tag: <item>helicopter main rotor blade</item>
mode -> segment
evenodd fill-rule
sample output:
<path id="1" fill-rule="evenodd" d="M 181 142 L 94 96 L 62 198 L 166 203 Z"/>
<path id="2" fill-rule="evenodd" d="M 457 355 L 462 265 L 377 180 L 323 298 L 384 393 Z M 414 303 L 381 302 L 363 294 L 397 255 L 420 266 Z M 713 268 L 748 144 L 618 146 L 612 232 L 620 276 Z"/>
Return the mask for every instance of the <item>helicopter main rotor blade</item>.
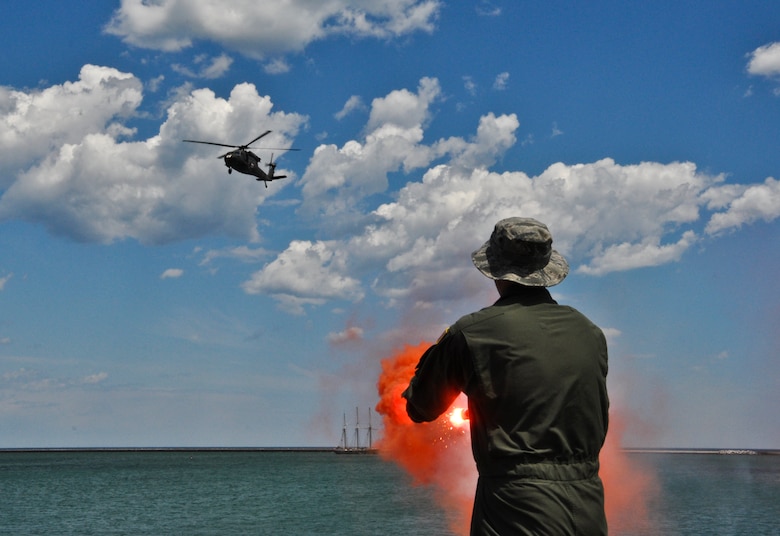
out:
<path id="1" fill-rule="evenodd" d="M 257 141 L 263 137 L 271 133 L 271 130 L 267 130 L 267 131 L 257 137 L 242 147 L 247 148 L 253 143 Z"/>
<path id="2" fill-rule="evenodd" d="M 270 150 L 291 151 L 298 151 L 301 149 L 295 148 L 285 148 L 263 147 L 246 147 L 246 149 L 261 150 Z"/>
<path id="3" fill-rule="evenodd" d="M 191 140 L 186 139 L 181 141 L 186 142 L 204 144 L 219 146 L 223 147 L 236 148 L 240 147 L 241 146 L 212 142 L 205 141 Z"/>

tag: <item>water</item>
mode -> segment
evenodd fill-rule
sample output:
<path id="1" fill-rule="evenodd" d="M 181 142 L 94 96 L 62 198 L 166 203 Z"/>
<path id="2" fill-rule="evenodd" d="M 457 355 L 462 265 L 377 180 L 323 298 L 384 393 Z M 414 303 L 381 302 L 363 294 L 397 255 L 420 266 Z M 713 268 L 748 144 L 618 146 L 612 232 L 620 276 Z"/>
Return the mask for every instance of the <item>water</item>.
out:
<path id="1" fill-rule="evenodd" d="M 0 534 L 5 535 L 297 535 L 449 535 L 447 523 L 428 489 L 412 486 L 409 478 L 394 465 L 372 455 L 347 456 L 325 452 L 146 451 L 140 452 L 0 452 Z M 649 503 L 649 523 L 616 533 L 627 536 L 662 535 L 780 535 L 780 456 L 644 453 L 631 455 L 654 470 L 661 492 Z"/>
<path id="2" fill-rule="evenodd" d="M 447 534 L 444 520 L 430 513 L 436 508 L 427 492 L 420 488 L 411 488 L 405 476 L 395 466 L 370 455 L 338 455 L 328 452 L 177 452 L 0 453 L 0 534 L 27 535 L 265 535 L 326 535 Z"/>
<path id="3" fill-rule="evenodd" d="M 660 487 L 657 496 L 649 503 L 651 530 L 627 532 L 625 534 L 702 535 L 738 535 L 751 536 L 780 535 L 780 455 L 742 455 L 646 453 L 636 455 L 637 461 L 653 468 Z"/>

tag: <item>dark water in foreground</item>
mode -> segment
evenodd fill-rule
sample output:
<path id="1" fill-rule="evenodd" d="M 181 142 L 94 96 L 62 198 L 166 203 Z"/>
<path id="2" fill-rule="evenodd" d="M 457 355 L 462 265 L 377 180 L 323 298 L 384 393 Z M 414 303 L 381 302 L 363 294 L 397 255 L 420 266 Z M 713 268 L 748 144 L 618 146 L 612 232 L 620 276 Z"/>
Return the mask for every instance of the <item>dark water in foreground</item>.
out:
<path id="1" fill-rule="evenodd" d="M 327 452 L 142 451 L 138 452 L 0 452 L 0 534 L 7 535 L 285 535 L 450 535 L 444 517 L 427 489 L 411 486 L 408 477 L 392 464 L 376 456 L 342 456 Z M 642 464 L 654 468 L 662 491 L 649 507 L 653 528 L 627 529 L 620 534 L 709 535 L 780 535 L 780 456 L 641 453 L 634 454 Z"/>

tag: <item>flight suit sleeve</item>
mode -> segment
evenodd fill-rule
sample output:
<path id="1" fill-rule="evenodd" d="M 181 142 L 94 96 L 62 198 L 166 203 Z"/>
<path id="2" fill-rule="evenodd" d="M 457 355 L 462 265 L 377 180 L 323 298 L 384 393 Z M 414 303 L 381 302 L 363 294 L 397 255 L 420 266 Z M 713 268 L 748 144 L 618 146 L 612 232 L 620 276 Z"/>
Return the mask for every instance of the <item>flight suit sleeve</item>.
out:
<path id="1" fill-rule="evenodd" d="M 429 422 L 434 420 L 447 410 L 454 400 L 466 387 L 473 377 L 473 367 L 466 340 L 461 332 L 448 330 L 440 338 L 438 342 L 427 349 L 419 361 L 409 385 L 402 395 L 406 400 L 406 410 L 409 417 L 415 422 Z"/>

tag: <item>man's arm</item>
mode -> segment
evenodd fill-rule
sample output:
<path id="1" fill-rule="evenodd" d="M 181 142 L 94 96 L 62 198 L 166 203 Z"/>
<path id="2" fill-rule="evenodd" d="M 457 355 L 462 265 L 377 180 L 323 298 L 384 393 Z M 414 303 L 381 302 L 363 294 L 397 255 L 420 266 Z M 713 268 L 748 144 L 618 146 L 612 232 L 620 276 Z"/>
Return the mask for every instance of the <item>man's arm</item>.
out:
<path id="1" fill-rule="evenodd" d="M 414 376 L 409 385 L 402 395 L 407 401 L 406 408 L 407 413 L 414 422 L 429 422 L 434 420 L 447 410 L 459 393 L 465 389 L 473 374 L 473 368 L 465 339 L 460 332 L 452 333 L 448 330 L 442 336 L 437 343 L 426 350 L 417 365 Z"/>

